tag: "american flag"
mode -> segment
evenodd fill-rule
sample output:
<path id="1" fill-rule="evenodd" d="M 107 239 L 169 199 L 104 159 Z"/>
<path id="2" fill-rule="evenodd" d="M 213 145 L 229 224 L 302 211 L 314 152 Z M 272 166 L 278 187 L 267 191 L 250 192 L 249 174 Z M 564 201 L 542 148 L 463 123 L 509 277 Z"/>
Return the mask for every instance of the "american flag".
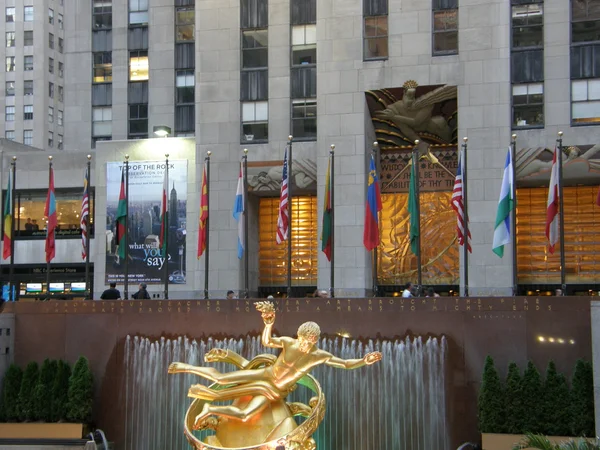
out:
<path id="1" fill-rule="evenodd" d="M 453 190 L 451 204 L 457 215 L 457 227 L 458 241 L 461 246 L 465 244 L 465 233 L 464 229 L 465 219 L 463 200 L 463 175 L 464 171 L 463 150 L 461 149 L 458 156 L 458 166 Z M 471 242 L 471 235 L 470 230 L 467 230 L 468 236 L 467 248 L 470 253 L 472 253 Z M 468 217 L 467 219 L 467 229 L 468 227 Z"/>
<path id="2" fill-rule="evenodd" d="M 84 180 L 84 186 L 80 218 L 80 224 L 82 240 L 82 259 L 85 260 L 87 255 L 87 223 L 89 219 L 89 202 L 88 181 L 89 175 L 87 169 L 86 170 Z"/>
<path id="3" fill-rule="evenodd" d="M 277 244 L 280 244 L 287 239 L 289 227 L 288 204 L 288 148 L 286 147 L 284 156 L 283 171 L 281 187 L 279 210 L 277 225 L 277 231 L 276 240 Z"/>

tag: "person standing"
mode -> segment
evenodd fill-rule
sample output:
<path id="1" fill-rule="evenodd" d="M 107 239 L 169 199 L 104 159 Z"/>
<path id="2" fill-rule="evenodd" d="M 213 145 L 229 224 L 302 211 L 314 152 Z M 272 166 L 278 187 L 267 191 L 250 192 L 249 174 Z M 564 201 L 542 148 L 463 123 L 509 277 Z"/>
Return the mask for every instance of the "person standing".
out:
<path id="1" fill-rule="evenodd" d="M 109 285 L 109 289 L 106 289 L 101 295 L 100 299 L 105 300 L 119 300 L 121 299 L 121 295 L 120 291 L 116 288 L 116 283 L 112 281 Z"/>
<path id="2" fill-rule="evenodd" d="M 404 298 L 408 298 L 413 297 L 413 285 L 411 282 L 407 282 L 404 290 L 402 293 L 402 297 Z"/>
<path id="3" fill-rule="evenodd" d="M 134 293 L 131 298 L 138 300 L 151 299 L 151 298 L 146 288 L 148 288 L 147 287 L 146 283 L 140 283 L 138 292 Z"/>
<path id="4" fill-rule="evenodd" d="M 231 299 L 235 299 L 235 294 L 233 290 L 228 290 L 227 292 L 226 299 L 231 300 Z"/>

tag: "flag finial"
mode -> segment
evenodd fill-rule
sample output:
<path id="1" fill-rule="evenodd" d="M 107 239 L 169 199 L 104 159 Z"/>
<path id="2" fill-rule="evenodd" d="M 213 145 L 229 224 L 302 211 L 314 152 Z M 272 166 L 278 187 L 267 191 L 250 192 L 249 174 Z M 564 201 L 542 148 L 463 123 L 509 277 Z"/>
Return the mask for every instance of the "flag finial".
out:
<path id="1" fill-rule="evenodd" d="M 88 154 L 87 157 L 88 160 L 91 160 L 92 159 L 92 155 L 90 154 Z"/>
<path id="2" fill-rule="evenodd" d="M 17 156 L 13 156 L 12 159 L 15 163 L 17 159 Z"/>
<path id="3" fill-rule="evenodd" d="M 511 136 L 513 141 L 516 141 L 517 137 L 517 136 L 516 134 L 512 134 L 512 136 Z"/>
<path id="4" fill-rule="evenodd" d="M 562 130 L 561 132 L 560 130 L 558 133 L 559 138 L 562 138 L 563 134 Z"/>
<path id="5" fill-rule="evenodd" d="M 463 137 L 463 142 L 466 143 L 468 142 L 468 137 Z"/>
<path id="6" fill-rule="evenodd" d="M 247 156 L 248 152 L 248 150 L 246 147 L 243 151 L 246 156 Z"/>
<path id="7" fill-rule="evenodd" d="M 331 144 L 330 146 L 331 152 L 334 152 L 335 148 L 335 144 Z"/>
<path id="8" fill-rule="evenodd" d="M 51 154 L 50 156 L 48 156 L 49 161 L 52 161 L 53 157 Z"/>

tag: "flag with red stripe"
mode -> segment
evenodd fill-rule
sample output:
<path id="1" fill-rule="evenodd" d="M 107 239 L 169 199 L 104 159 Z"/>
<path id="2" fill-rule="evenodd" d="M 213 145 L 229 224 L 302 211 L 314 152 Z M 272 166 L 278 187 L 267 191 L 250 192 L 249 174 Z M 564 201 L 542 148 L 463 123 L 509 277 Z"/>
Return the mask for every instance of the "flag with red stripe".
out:
<path id="1" fill-rule="evenodd" d="M 547 203 L 546 222 L 545 233 L 549 243 L 548 249 L 551 254 L 554 254 L 555 246 L 559 239 L 559 232 L 558 225 L 559 218 L 558 214 L 559 210 L 559 184 L 558 147 L 555 147 L 552 163 L 551 175 Z"/>
<path id="2" fill-rule="evenodd" d="M 464 196 L 463 191 L 464 187 L 463 180 L 463 176 L 465 168 L 464 165 L 463 150 L 460 148 L 458 155 L 458 166 L 452 195 L 451 204 L 452 209 L 456 212 L 457 218 L 457 230 L 458 242 L 462 247 L 465 243 L 465 219 Z M 467 248 L 468 252 L 472 253 L 471 242 L 471 235 L 469 227 L 468 218 L 466 218 L 466 226 L 468 238 L 467 241 Z"/>
<path id="3" fill-rule="evenodd" d="M 289 230 L 288 200 L 288 149 L 286 146 L 284 158 L 282 179 L 280 197 L 276 239 L 277 244 L 280 244 L 287 239 Z"/>
<path id="4" fill-rule="evenodd" d="M 87 256 L 87 241 L 88 237 L 87 232 L 87 225 L 89 218 L 89 193 L 88 180 L 89 176 L 87 168 L 84 177 L 84 186 L 81 209 L 80 220 L 80 225 L 82 240 L 82 259 L 85 260 Z"/>

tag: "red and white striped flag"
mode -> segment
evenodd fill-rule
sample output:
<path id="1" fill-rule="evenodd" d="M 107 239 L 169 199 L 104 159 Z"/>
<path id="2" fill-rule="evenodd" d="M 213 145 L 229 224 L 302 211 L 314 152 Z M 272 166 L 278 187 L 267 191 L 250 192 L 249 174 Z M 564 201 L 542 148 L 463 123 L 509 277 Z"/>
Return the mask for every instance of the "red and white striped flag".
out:
<path id="1" fill-rule="evenodd" d="M 558 223 L 559 219 L 558 213 L 559 209 L 559 178 L 558 155 L 558 147 L 555 147 L 552 163 L 551 175 L 548 195 L 545 232 L 549 243 L 549 251 L 552 255 L 554 253 L 555 245 L 559 239 Z"/>
<path id="2" fill-rule="evenodd" d="M 457 217 L 457 229 L 458 241 L 461 246 L 465 244 L 465 222 L 463 188 L 463 179 L 464 169 L 463 150 L 460 148 L 458 156 L 458 166 L 452 195 L 451 204 L 452 207 L 456 213 Z M 468 225 L 468 217 L 467 219 L 467 235 L 468 233 L 467 248 L 468 252 L 472 253 L 471 242 L 471 234 Z"/>
<path id="3" fill-rule="evenodd" d="M 283 170 L 281 188 L 279 210 L 278 216 L 276 240 L 277 244 L 280 244 L 287 239 L 288 235 L 289 227 L 288 204 L 288 149 L 286 146 L 284 157 Z"/>
<path id="4" fill-rule="evenodd" d="M 89 219 L 89 189 L 88 182 L 89 174 L 86 168 L 84 179 L 84 186 L 80 218 L 80 224 L 82 240 L 82 259 L 86 261 L 87 253 L 87 223 Z"/>

